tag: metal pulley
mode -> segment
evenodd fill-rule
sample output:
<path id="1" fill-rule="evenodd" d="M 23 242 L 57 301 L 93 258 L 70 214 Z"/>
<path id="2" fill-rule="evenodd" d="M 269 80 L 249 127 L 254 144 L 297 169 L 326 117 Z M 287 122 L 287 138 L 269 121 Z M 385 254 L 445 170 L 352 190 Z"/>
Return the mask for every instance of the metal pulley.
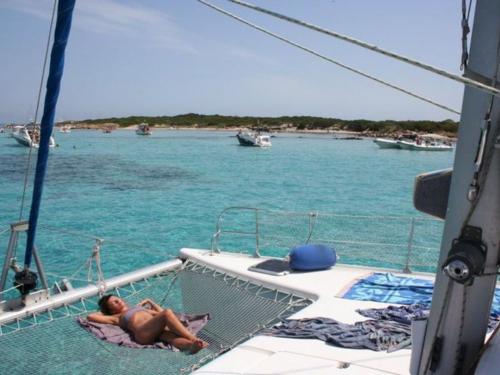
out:
<path id="1" fill-rule="evenodd" d="M 443 270 L 447 276 L 458 283 L 472 285 L 475 276 L 483 274 L 486 258 L 486 247 L 481 240 L 482 234 L 481 228 L 466 226 L 462 232 L 461 236 L 453 241 L 452 247 L 443 266 Z"/>

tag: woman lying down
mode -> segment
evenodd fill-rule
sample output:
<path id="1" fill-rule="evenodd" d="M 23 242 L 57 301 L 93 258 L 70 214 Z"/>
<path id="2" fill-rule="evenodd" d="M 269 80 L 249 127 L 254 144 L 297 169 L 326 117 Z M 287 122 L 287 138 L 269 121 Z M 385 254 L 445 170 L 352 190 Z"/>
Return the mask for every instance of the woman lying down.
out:
<path id="1" fill-rule="evenodd" d="M 118 297 L 113 295 L 105 295 L 98 302 L 100 312 L 94 313 L 88 315 L 88 320 L 96 323 L 116 325 L 129 332 L 137 343 L 145 345 L 152 344 L 159 341 L 169 344 L 181 350 L 193 354 L 208 346 L 208 343 L 198 338 L 190 332 L 170 309 L 164 309 L 150 299 L 146 299 L 142 301 L 137 305 L 133 307 L 129 307 L 125 301 Z"/>

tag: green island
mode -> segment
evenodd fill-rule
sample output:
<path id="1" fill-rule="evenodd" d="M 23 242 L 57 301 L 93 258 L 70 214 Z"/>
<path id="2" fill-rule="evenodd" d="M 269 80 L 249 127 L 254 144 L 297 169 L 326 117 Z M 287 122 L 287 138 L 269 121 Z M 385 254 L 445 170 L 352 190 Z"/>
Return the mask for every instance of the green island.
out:
<path id="1" fill-rule="evenodd" d="M 453 137 L 457 135 L 458 123 L 450 119 L 441 121 L 419 120 L 408 120 L 404 121 L 390 120 L 376 121 L 363 119 L 347 120 L 332 118 L 305 116 L 260 117 L 244 116 L 206 115 L 190 113 L 173 116 L 135 116 L 116 118 L 91 119 L 70 122 L 73 127 L 84 128 L 99 128 L 106 127 L 125 128 L 142 123 L 147 123 L 153 127 L 205 129 L 212 129 L 216 130 L 248 128 L 257 130 L 274 132 L 279 131 L 322 131 L 326 132 L 343 131 L 357 133 L 372 136 L 387 135 L 407 132 L 428 133 L 436 133 Z"/>

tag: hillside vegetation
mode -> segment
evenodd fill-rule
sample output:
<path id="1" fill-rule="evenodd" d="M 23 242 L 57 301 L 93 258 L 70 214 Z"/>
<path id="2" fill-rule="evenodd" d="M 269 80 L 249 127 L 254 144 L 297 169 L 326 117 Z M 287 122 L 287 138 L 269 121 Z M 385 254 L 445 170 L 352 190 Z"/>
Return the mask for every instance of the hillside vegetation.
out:
<path id="1" fill-rule="evenodd" d="M 457 123 L 449 119 L 442 121 L 413 120 L 401 121 L 390 120 L 376 121 L 362 119 L 356 120 L 345 120 L 334 118 L 328 118 L 308 116 L 257 117 L 243 116 L 203 115 L 190 113 L 181 115 L 148 117 L 144 116 L 134 116 L 119 118 L 91 119 L 78 122 L 82 124 L 94 125 L 107 124 L 116 124 L 121 127 L 125 127 L 145 122 L 153 126 L 208 128 L 258 128 L 271 131 L 278 130 L 340 130 L 356 132 L 387 133 L 410 131 L 432 133 L 444 133 L 452 135 L 457 133 Z"/>

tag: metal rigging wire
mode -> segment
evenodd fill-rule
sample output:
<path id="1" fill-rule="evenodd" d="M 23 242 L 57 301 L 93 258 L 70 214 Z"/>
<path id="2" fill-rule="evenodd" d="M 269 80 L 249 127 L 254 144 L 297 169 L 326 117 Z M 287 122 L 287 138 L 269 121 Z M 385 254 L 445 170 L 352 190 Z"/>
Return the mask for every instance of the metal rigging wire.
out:
<path id="1" fill-rule="evenodd" d="M 436 74 L 481 90 L 496 96 L 500 96 L 500 90 L 492 86 L 486 85 L 477 81 L 464 77 L 459 76 L 446 71 L 418 61 L 378 47 L 345 35 L 311 24 L 305 22 L 285 15 L 275 12 L 238 0 L 226 0 L 228 1 L 254 10 L 307 28 L 345 41 L 395 59 L 434 73 Z M 206 2 L 202 0 L 197 0 L 204 3 Z"/>
<path id="2" fill-rule="evenodd" d="M 54 0 L 51 18 L 47 40 L 46 49 L 45 53 L 44 60 L 38 93 L 37 99 L 37 103 L 35 112 L 33 125 L 36 126 L 39 110 L 43 85 L 45 77 L 46 67 L 48 59 L 49 53 L 50 43 L 55 17 L 58 0 Z M 19 221 L 22 220 L 24 206 L 29 174 L 30 171 L 31 159 L 33 147 L 30 147 L 29 150 L 24 181 L 19 217 Z"/>
<path id="3" fill-rule="evenodd" d="M 231 13 L 208 2 L 203 0 L 196 0 L 211 8 L 236 20 L 245 24 L 266 34 L 318 57 L 352 72 L 389 87 L 440 108 L 453 113 L 460 115 L 460 112 L 456 110 L 419 95 L 370 75 L 361 71 L 348 66 L 338 61 L 332 59 L 304 46 L 294 42 L 259 26 Z"/>

